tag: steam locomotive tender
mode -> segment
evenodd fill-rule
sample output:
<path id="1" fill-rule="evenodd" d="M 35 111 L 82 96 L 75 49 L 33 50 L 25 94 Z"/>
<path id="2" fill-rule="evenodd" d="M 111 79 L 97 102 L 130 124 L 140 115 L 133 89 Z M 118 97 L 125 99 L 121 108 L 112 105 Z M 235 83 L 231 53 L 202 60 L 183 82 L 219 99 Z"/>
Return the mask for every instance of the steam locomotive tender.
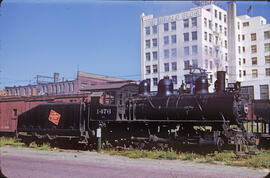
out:
<path id="1" fill-rule="evenodd" d="M 137 96 L 133 96 L 128 98 L 123 107 L 116 104 L 100 104 L 100 98 L 96 96 L 91 98 L 91 102 L 73 103 L 58 103 L 42 104 L 26 112 L 19 116 L 18 123 L 17 133 L 19 137 L 30 140 L 34 138 L 50 140 L 67 139 L 87 145 L 92 145 L 96 143 L 96 129 L 102 127 L 102 139 L 108 141 L 113 145 L 127 145 L 145 147 L 154 145 L 164 147 L 186 144 L 212 145 L 219 149 L 225 144 L 243 144 L 251 140 L 244 130 L 243 124 L 243 120 L 248 112 L 247 103 L 239 96 L 238 86 L 225 90 L 225 71 L 218 71 L 215 86 L 216 90 L 213 94 L 208 92 L 208 81 L 206 75 L 202 75 L 196 80 L 194 91 L 187 91 L 183 84 L 178 94 L 173 94 L 173 85 L 172 80 L 165 78 L 161 80 L 158 85 L 158 92 L 156 96 L 150 96 L 150 86 L 146 81 L 142 81 L 139 85 L 139 91 Z M 231 129 L 230 125 L 237 125 L 238 129 Z"/>

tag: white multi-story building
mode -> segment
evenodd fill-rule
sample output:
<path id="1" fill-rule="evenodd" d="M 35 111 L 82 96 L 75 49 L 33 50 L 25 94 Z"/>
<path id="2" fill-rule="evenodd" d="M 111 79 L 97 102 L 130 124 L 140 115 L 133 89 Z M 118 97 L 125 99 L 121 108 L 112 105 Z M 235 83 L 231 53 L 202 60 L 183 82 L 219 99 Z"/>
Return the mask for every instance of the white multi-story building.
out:
<path id="1" fill-rule="evenodd" d="M 152 91 L 157 91 L 157 82 L 165 76 L 169 76 L 174 82 L 174 89 L 178 89 L 183 81 L 185 80 L 184 76 L 189 73 L 189 65 L 199 67 L 207 70 L 211 86 L 209 91 L 213 91 L 216 78 L 216 71 L 223 70 L 227 72 L 226 82 L 233 82 L 240 81 L 244 87 L 243 89 L 249 91 L 252 95 L 252 90 L 255 99 L 269 97 L 269 57 L 269 26 L 264 18 L 260 17 L 249 18 L 248 16 L 242 16 L 236 17 L 236 10 L 235 3 L 229 3 L 227 12 L 214 4 L 193 8 L 188 11 L 166 16 L 155 18 L 151 15 L 147 15 L 142 14 L 141 19 L 141 68 L 142 80 L 146 79 L 150 82 Z M 251 40 L 251 34 L 256 33 L 256 40 Z M 252 52 L 255 44 L 257 48 L 256 56 Z M 251 63 L 257 56 L 257 65 Z M 267 94 L 263 97 L 259 96 L 261 91 Z M 246 25 L 249 22 L 250 26 Z"/>
<path id="2" fill-rule="evenodd" d="M 236 6 L 233 2 L 228 5 L 228 18 L 229 30 L 228 28 L 229 38 L 228 40 L 229 44 L 229 82 L 241 81 L 242 90 L 244 93 L 248 93 L 252 99 L 269 99 L 270 71 L 270 24 L 266 24 L 266 19 L 260 16 L 256 17 L 250 17 L 246 15 L 236 17 Z"/>
<path id="3" fill-rule="evenodd" d="M 184 80 L 184 75 L 189 73 L 189 65 L 206 69 L 209 75 L 212 91 L 217 69 L 218 70 L 226 70 L 228 67 L 228 62 L 227 19 L 227 13 L 219 7 L 212 4 L 206 6 L 189 9 L 189 11 L 167 16 L 157 18 L 153 18 L 153 15 L 146 16 L 142 13 L 141 20 L 141 63 L 142 79 L 148 80 L 151 84 L 151 91 L 157 91 L 157 82 L 165 76 L 169 76 L 173 80 L 175 89 L 179 88 Z"/>

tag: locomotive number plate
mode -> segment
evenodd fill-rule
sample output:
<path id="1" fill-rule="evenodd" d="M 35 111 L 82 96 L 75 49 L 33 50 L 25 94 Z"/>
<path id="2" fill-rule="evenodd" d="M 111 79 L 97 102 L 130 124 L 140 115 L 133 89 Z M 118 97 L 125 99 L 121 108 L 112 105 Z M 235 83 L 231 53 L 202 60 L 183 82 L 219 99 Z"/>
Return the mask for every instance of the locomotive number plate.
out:
<path id="1" fill-rule="evenodd" d="M 102 109 L 97 109 L 96 112 L 97 110 L 96 114 L 110 115 L 112 113 L 111 109 L 108 109 L 104 108 Z"/>

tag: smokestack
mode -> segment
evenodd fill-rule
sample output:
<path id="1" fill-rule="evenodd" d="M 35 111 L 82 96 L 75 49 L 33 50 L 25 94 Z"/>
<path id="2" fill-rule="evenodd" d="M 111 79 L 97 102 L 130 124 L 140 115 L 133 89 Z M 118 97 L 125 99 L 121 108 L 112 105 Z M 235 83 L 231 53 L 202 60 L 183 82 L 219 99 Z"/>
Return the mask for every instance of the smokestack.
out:
<path id="1" fill-rule="evenodd" d="M 59 73 L 54 73 L 54 83 L 58 83 L 59 75 Z"/>
<path id="2" fill-rule="evenodd" d="M 215 86 L 216 92 L 225 92 L 225 73 L 227 72 L 223 71 L 217 71 L 217 81 L 215 82 Z"/>

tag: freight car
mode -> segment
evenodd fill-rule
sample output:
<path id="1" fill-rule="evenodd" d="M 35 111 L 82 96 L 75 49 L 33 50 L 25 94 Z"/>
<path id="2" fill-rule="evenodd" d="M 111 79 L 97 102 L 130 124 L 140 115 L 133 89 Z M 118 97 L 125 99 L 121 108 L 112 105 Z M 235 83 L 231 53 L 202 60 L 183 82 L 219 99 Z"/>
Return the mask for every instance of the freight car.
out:
<path id="1" fill-rule="evenodd" d="M 124 145 L 140 147 L 141 148 L 154 145 L 164 147 L 186 144 L 213 145 L 220 150 L 224 144 L 233 144 L 237 145 L 237 151 L 242 151 L 240 147 L 244 144 L 255 144 L 255 140 L 253 136 L 246 133 L 243 126 L 243 121 L 248 111 L 247 103 L 241 97 L 239 93 L 239 85 L 235 85 L 226 90 L 225 87 L 225 72 L 219 70 L 215 87 L 217 92 L 211 93 L 208 92 L 208 82 L 206 73 L 202 73 L 195 81 L 195 88 L 187 90 L 182 84 L 181 92 L 177 95 L 173 93 L 173 85 L 172 80 L 165 78 L 161 80 L 158 85 L 158 92 L 156 96 L 150 96 L 150 86 L 146 81 L 142 81 L 139 86 L 139 91 L 137 96 L 130 96 L 126 101 L 124 107 L 117 104 L 100 104 L 99 96 L 93 96 L 90 103 L 85 102 L 65 104 L 42 104 L 26 112 L 19 116 L 17 132 L 19 137 L 31 139 L 33 138 L 54 140 L 61 139 L 75 140 L 75 142 L 91 145 L 95 143 L 96 129 L 102 127 L 102 139 L 108 141 L 113 145 Z M 231 128 L 232 125 L 238 128 Z"/>
<path id="2" fill-rule="evenodd" d="M 263 100 L 252 100 L 251 106 L 251 110 L 250 114 L 251 118 L 248 119 L 247 122 L 246 126 L 248 130 L 255 134 L 260 138 L 260 142 L 262 146 L 270 146 L 270 100 L 265 100 L 267 99 Z"/>

